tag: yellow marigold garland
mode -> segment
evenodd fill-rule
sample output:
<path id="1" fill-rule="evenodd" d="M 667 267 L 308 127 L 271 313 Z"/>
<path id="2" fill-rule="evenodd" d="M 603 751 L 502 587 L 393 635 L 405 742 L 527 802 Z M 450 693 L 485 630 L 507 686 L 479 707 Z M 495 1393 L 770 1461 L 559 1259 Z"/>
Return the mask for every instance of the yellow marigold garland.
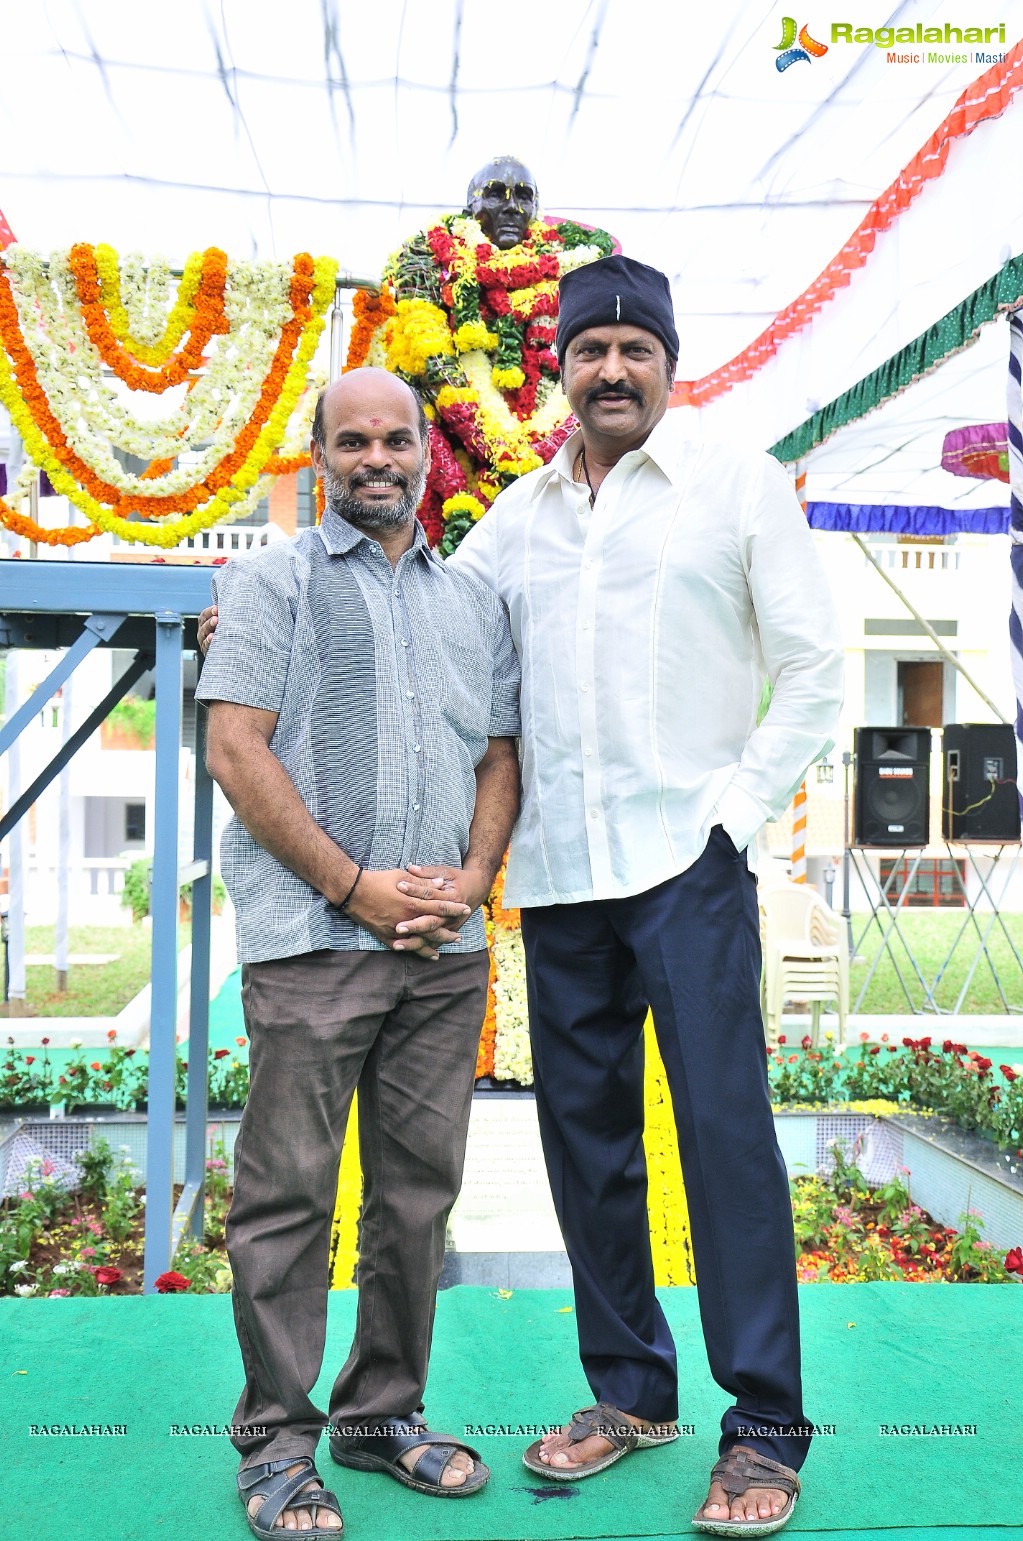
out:
<path id="1" fill-rule="evenodd" d="M 6 350 L 0 348 L 0 398 L 20 433 L 30 458 L 45 470 L 55 490 L 67 496 L 93 523 L 88 535 L 74 527 L 74 538 L 47 530 L 0 503 L 0 522 L 29 539 L 64 544 L 76 543 L 102 530 L 115 533 L 130 541 L 167 548 L 225 517 L 254 486 L 280 445 L 300 395 L 335 290 L 336 260 L 303 258 L 311 266 L 311 284 L 297 288 L 293 279 L 293 320 L 282 334 L 280 347 L 256 409 L 220 470 L 208 475 L 200 488 L 175 498 L 131 499 L 97 479 L 71 450 L 49 406 L 20 333 L 6 274 L 0 271 L 0 325 Z M 154 526 L 129 520 L 111 511 L 116 506 L 140 507 L 157 514 L 192 505 L 185 517 Z M 297 306 L 307 293 L 310 297 L 303 318 Z M 298 338 L 293 357 L 289 327 Z M 65 468 L 69 462 L 78 474 Z"/>
<path id="2" fill-rule="evenodd" d="M 192 253 L 187 260 L 179 284 L 176 300 L 168 316 L 163 336 L 157 344 L 147 345 L 131 336 L 129 317 L 122 300 L 120 264 L 117 252 L 111 246 L 101 243 L 95 247 L 94 254 L 101 294 L 111 329 L 121 346 L 140 363 L 159 368 L 171 358 L 186 332 L 190 331 L 194 315 L 195 302 L 208 253 Z"/>
<path id="3" fill-rule="evenodd" d="M 645 1125 L 644 1138 L 648 1175 L 648 1206 L 655 1281 L 658 1286 L 696 1284 L 696 1275 L 692 1252 L 688 1210 L 679 1154 L 675 1121 L 666 1074 L 657 1044 L 652 1017 L 648 1016 L 645 1031 Z"/>
<path id="4" fill-rule="evenodd" d="M 358 1143 L 357 1093 L 353 1098 L 345 1134 L 339 1170 L 338 1185 L 331 1231 L 329 1276 L 331 1289 L 342 1290 L 354 1287 L 356 1266 L 358 1259 L 358 1226 L 362 1195 L 362 1181 Z"/>

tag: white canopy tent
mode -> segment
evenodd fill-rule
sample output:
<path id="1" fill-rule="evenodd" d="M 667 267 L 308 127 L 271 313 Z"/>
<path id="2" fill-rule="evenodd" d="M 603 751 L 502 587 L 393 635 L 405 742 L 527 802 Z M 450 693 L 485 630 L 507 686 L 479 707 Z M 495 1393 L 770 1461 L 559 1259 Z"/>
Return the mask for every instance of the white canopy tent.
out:
<path id="1" fill-rule="evenodd" d="M 988 18 L 936 0 L 906 0 L 883 15 L 852 17 L 855 26 L 954 29 L 976 21 L 996 34 L 989 43 L 920 48 L 921 64 L 890 64 L 886 47 L 831 39 L 832 13 L 813 9 L 795 18 L 828 52 L 777 70 L 784 8 L 747 0 L 685 10 L 646 0 L 524 0 L 505 15 L 479 0 L 385 1 L 361 11 L 335 0 L 296 0 L 287 8 L 260 0 L 182 0 L 169 10 L 110 0 L 100 8 L 53 0 L 45 7 L 16 7 L 4 19 L 4 88 L 0 102 L 0 206 L 19 239 L 39 250 L 86 239 L 181 260 L 189 250 L 215 243 L 238 255 L 286 256 L 299 249 L 334 253 L 354 273 L 378 274 L 389 250 L 440 212 L 459 206 L 470 174 L 494 153 L 516 153 L 535 170 L 545 209 L 608 227 L 626 248 L 671 274 L 682 341 L 681 374 L 695 379 L 727 363 L 808 287 L 953 110 L 962 93 L 1023 33 L 1023 3 L 1013 0 Z M 946 165 L 879 237 L 866 265 L 753 377 L 702 410 L 710 429 L 771 443 L 908 342 L 1023 249 L 1023 103 L 1006 90 L 1005 109 L 949 143 Z M 984 506 L 1008 499 L 994 483 L 970 483 L 936 470 L 944 427 L 1003 419 L 1006 343 L 996 335 L 856 428 L 844 430 L 812 460 L 810 497 Z M 926 63 L 929 52 L 969 63 Z"/>

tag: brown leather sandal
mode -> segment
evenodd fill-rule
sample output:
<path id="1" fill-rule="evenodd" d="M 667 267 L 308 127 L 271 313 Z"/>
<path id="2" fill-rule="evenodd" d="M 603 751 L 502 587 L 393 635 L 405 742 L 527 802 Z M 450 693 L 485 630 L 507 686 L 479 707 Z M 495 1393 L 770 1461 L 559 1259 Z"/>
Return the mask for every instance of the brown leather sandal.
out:
<path id="1" fill-rule="evenodd" d="M 566 1436 L 570 1443 L 575 1444 L 591 1436 L 598 1436 L 610 1442 L 614 1448 L 606 1455 L 570 1466 L 554 1466 L 538 1458 L 542 1441 L 536 1441 L 527 1448 L 522 1457 L 524 1466 L 537 1474 L 559 1481 L 572 1481 L 579 1480 L 604 1470 L 638 1447 L 640 1430 L 630 1423 L 623 1413 L 609 1404 L 602 1402 L 574 1413 Z"/>
<path id="2" fill-rule="evenodd" d="M 709 1534 L 734 1537 L 749 1536 L 757 1537 L 769 1535 L 781 1529 L 791 1517 L 801 1489 L 799 1479 L 794 1470 L 750 1450 L 733 1448 L 717 1461 L 711 1471 L 711 1482 L 718 1482 L 731 1500 L 744 1494 L 751 1488 L 775 1488 L 788 1494 L 788 1500 L 780 1513 L 767 1519 L 758 1517 L 746 1520 L 721 1519 L 713 1520 L 702 1517 L 706 1502 L 701 1505 L 692 1521 L 694 1528 Z"/>

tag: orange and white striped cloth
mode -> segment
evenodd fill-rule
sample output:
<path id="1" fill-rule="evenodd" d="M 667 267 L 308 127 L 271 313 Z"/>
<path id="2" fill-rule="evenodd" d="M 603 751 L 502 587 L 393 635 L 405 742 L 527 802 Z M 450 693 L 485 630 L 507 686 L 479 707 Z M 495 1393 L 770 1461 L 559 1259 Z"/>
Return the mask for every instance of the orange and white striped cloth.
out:
<path id="1" fill-rule="evenodd" d="M 806 782 L 804 778 L 793 799 L 792 848 L 791 859 L 791 881 L 805 884 L 807 880 L 806 851 L 807 805 Z M 798 461 L 795 470 L 795 489 L 805 516 L 807 507 L 806 488 L 806 461 Z"/>

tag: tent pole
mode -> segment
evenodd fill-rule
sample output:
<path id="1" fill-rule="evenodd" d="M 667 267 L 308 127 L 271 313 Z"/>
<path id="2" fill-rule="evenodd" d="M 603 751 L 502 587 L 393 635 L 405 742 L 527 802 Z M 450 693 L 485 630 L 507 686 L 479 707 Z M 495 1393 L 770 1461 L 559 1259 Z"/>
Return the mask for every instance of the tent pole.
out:
<path id="1" fill-rule="evenodd" d="M 958 658 L 946 647 L 930 624 L 920 613 L 872 554 L 860 537 L 852 532 L 848 533 L 867 559 L 898 597 L 935 645 L 944 659 L 958 671 L 978 696 L 995 715 L 1000 722 L 1008 724 L 1009 720 L 974 679 Z"/>

